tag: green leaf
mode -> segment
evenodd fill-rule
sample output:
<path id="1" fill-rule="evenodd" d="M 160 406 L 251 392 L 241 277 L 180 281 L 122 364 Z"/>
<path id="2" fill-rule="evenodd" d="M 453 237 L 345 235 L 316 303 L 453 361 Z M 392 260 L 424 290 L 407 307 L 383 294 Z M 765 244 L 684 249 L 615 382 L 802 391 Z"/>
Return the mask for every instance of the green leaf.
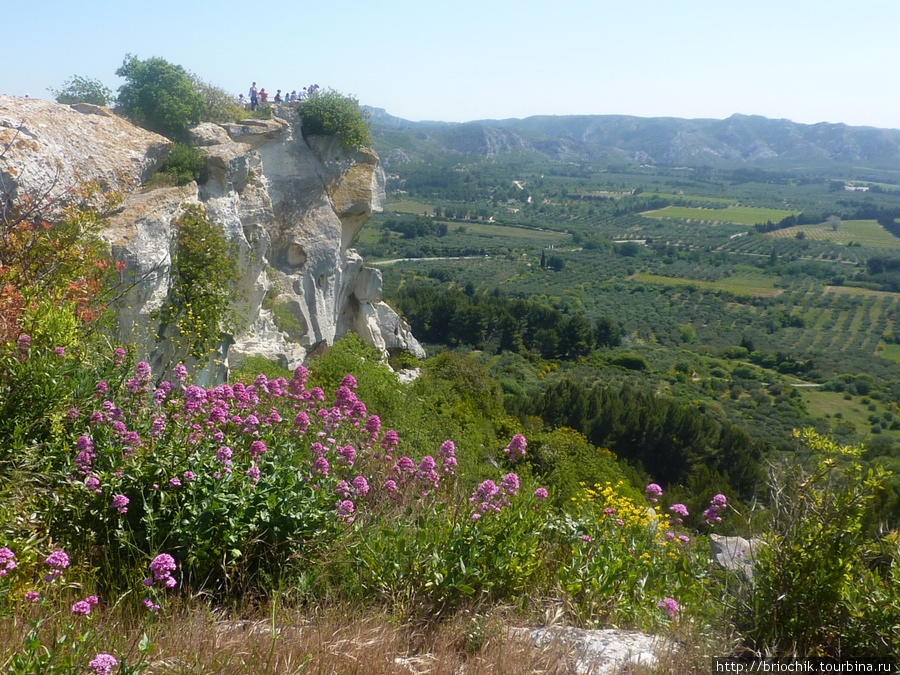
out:
<path id="1" fill-rule="evenodd" d="M 471 596 L 475 594 L 475 589 L 468 585 L 461 583 L 456 584 L 456 588 L 467 595 Z"/>
<path id="2" fill-rule="evenodd" d="M 151 641 L 148 635 L 144 633 L 138 645 L 139 651 L 143 654 L 147 654 L 153 651 L 155 646 Z"/>

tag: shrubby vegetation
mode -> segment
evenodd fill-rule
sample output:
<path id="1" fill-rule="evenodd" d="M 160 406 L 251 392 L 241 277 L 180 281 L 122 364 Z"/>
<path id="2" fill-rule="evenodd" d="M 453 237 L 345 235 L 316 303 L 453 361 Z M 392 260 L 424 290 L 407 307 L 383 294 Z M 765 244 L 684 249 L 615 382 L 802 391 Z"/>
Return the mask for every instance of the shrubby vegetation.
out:
<path id="1" fill-rule="evenodd" d="M 330 89 L 308 98 L 298 109 L 304 138 L 311 135 L 335 135 L 339 138 L 341 145 L 347 148 L 357 148 L 371 145 L 371 135 L 366 112 L 361 110 L 356 99 Z"/>
<path id="2" fill-rule="evenodd" d="M 196 149 L 191 146 L 176 142 L 171 148 L 166 159 L 154 175 L 145 183 L 145 187 L 156 187 L 164 185 L 184 185 L 192 181 L 203 183 L 208 179 L 208 169 L 205 157 Z"/>
<path id="3" fill-rule="evenodd" d="M 221 228 L 212 221 L 201 206 L 189 205 L 182 216 L 176 221 L 175 249 L 171 269 L 172 283 L 159 314 L 158 341 L 166 341 L 174 345 L 175 359 L 202 359 L 217 348 L 224 332 L 236 325 L 233 306 L 237 296 L 238 270 L 235 253 Z"/>
<path id="4" fill-rule="evenodd" d="M 106 106 L 114 100 L 111 90 L 96 79 L 74 75 L 68 80 L 64 82 L 60 90 L 50 90 L 57 102 L 63 104 L 87 103 L 99 106 Z"/>
<path id="5" fill-rule="evenodd" d="M 142 60 L 128 54 L 116 74 L 127 81 L 120 87 L 116 105 L 117 109 L 139 126 L 173 139 L 181 139 L 189 126 L 200 123 L 204 110 L 204 98 L 195 86 L 189 74 L 181 67 L 158 57 Z"/>

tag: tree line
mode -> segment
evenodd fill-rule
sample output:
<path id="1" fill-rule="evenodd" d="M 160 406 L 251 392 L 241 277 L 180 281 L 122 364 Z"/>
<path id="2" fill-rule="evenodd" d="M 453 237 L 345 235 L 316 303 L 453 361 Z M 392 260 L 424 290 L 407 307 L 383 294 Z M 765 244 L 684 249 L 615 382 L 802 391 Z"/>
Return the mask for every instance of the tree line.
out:
<path id="1" fill-rule="evenodd" d="M 500 349 L 517 352 L 533 350 L 545 358 L 572 358 L 588 355 L 594 348 L 618 346 L 621 342 L 621 328 L 606 316 L 599 317 L 594 323 L 580 314 L 568 315 L 545 305 L 528 300 L 508 298 L 497 291 L 482 295 L 475 294 L 473 288 L 444 290 L 423 286 L 404 286 L 392 295 L 391 300 L 409 322 L 414 333 L 426 342 L 450 345 L 464 344 L 478 349 L 488 344 L 496 344 Z"/>
<path id="2" fill-rule="evenodd" d="M 741 427 L 719 422 L 697 407 L 625 386 L 617 389 L 565 379 L 549 385 L 537 396 L 519 400 L 517 414 L 538 416 L 549 426 L 572 428 L 582 433 L 596 446 L 608 448 L 620 458 L 651 471 L 654 478 L 663 485 L 688 484 L 690 477 L 708 470 L 720 474 L 744 500 L 752 497 L 761 481 L 761 464 L 764 448 Z"/>

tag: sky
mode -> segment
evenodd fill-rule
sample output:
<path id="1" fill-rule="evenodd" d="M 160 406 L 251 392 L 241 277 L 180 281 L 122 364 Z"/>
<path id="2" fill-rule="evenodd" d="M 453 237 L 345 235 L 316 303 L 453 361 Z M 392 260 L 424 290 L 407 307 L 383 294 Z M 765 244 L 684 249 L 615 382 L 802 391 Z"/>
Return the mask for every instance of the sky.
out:
<path id="1" fill-rule="evenodd" d="M 900 129 L 900 39 L 900 3 L 896 0 L 629 0 L 562 0 L 550 1 L 462 0 L 438 3 L 427 0 L 268 0 L 261 2 L 222 0 L 89 0 L 22 0 L 6 4 L 2 18 L 0 93 L 49 99 L 73 75 L 98 79 L 115 92 L 124 81 L 114 74 L 126 55 L 163 58 L 230 92 L 247 95 L 252 80 L 272 94 L 316 84 L 355 96 L 361 102 L 405 119 L 458 122 L 546 115 L 587 114 L 723 119 L 735 113 L 787 119 L 806 124 L 826 122 Z"/>

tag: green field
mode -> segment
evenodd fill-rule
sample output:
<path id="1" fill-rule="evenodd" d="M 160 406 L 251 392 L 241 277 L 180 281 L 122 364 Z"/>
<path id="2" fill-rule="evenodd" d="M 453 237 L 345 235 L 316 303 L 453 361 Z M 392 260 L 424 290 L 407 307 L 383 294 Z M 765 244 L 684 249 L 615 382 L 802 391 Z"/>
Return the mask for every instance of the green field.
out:
<path id="1" fill-rule="evenodd" d="M 900 248 L 900 238 L 895 237 L 888 232 L 875 220 L 847 220 L 842 222 L 837 231 L 827 224 L 806 225 L 787 228 L 769 233 L 765 236 L 777 238 L 795 238 L 799 232 L 803 232 L 806 238 L 815 241 L 829 241 L 839 244 L 846 245 L 852 242 L 874 248 Z"/>
<path id="2" fill-rule="evenodd" d="M 640 215 L 650 218 L 660 219 L 669 218 L 683 220 L 694 220 L 710 222 L 722 222 L 748 226 L 756 224 L 763 224 L 770 221 L 777 222 L 797 212 L 778 209 L 734 206 L 723 209 L 710 209 L 674 206 L 669 206 L 662 209 L 644 212 Z"/>
<path id="3" fill-rule="evenodd" d="M 833 428 L 842 424 L 850 425 L 859 433 L 865 435 L 870 433 L 870 438 L 881 438 L 887 440 L 897 440 L 900 436 L 900 430 L 893 430 L 886 428 L 877 434 L 871 434 L 872 423 L 869 419 L 869 415 L 875 415 L 881 418 L 885 413 L 894 414 L 889 407 L 880 402 L 872 401 L 864 404 L 861 397 L 855 396 L 850 400 L 844 399 L 844 394 L 815 388 L 800 388 L 801 393 L 811 414 L 820 419 L 828 416 Z"/>
<path id="4" fill-rule="evenodd" d="M 649 196 L 672 200 L 683 200 L 695 202 L 703 202 L 713 204 L 736 205 L 736 200 L 732 198 L 710 197 L 687 194 L 661 193 L 654 192 L 644 192 L 642 196 Z"/>
<path id="5" fill-rule="evenodd" d="M 900 345 L 894 344 L 889 345 L 885 345 L 884 349 L 878 353 L 883 357 L 895 363 L 900 364 Z"/>
<path id="6" fill-rule="evenodd" d="M 750 295 L 758 297 L 773 297 L 778 295 L 783 291 L 775 288 L 776 277 L 768 276 L 760 274 L 736 275 L 717 281 L 708 281 L 696 280 L 645 273 L 638 273 L 629 278 L 633 281 L 645 283 L 668 285 L 693 285 L 701 289 L 709 291 L 726 291 L 741 295 Z"/>
<path id="7" fill-rule="evenodd" d="M 385 212 L 401 213 L 419 215 L 433 215 L 434 211 L 432 205 L 420 202 L 405 200 L 387 202 L 384 208 Z"/>
<path id="8" fill-rule="evenodd" d="M 565 233 L 542 230 L 505 226 L 478 222 L 447 222 L 449 232 L 458 232 L 464 228 L 464 233 L 475 235 L 484 235 L 494 237 L 506 237 L 522 239 L 542 240 L 554 243 L 559 243 L 570 239 L 570 235 Z"/>

